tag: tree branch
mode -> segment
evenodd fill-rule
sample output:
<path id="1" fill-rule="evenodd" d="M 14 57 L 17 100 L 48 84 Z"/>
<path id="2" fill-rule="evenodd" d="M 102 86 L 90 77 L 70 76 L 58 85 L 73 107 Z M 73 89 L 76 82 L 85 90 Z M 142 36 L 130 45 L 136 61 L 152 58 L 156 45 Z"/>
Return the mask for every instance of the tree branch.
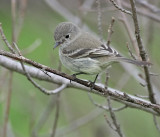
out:
<path id="1" fill-rule="evenodd" d="M 136 9 L 135 5 L 135 1 L 134 0 L 130 0 L 131 6 L 133 17 L 134 24 L 135 28 L 135 33 L 138 45 L 139 51 L 140 51 L 140 55 L 143 61 L 147 61 L 147 56 L 145 51 L 144 46 L 142 42 L 141 36 L 140 35 L 140 31 L 138 22 Z M 151 102 L 156 104 L 156 101 L 154 95 L 152 86 L 150 77 L 149 70 L 148 66 L 144 66 L 144 70 L 146 78 L 147 86 L 149 94 L 149 98 Z"/>
<path id="2" fill-rule="evenodd" d="M 30 75 L 32 77 L 58 84 L 66 84 L 68 88 L 69 87 L 72 87 L 81 89 L 85 90 L 90 91 L 90 86 L 88 81 L 83 80 L 76 78 L 76 79 L 71 76 L 48 67 L 28 59 L 24 57 L 20 57 L 14 54 L 0 50 L 0 55 L 4 55 L 2 56 L 0 56 L 0 65 L 11 70 L 24 74 L 24 72 L 19 62 L 17 62 L 10 59 L 12 59 L 19 60 L 17 61 L 22 61 L 28 64 L 33 65 L 31 66 L 24 65 L 27 71 Z M 129 106 L 127 107 L 131 107 L 146 111 L 156 115 L 159 115 L 156 111 L 160 112 L 160 105 L 150 103 L 149 101 L 130 95 L 115 89 L 108 87 L 108 89 L 106 90 L 104 89 L 104 85 L 100 84 L 96 84 L 93 89 L 94 89 L 92 92 L 103 97 L 106 97 L 106 95 L 110 95 L 112 99 L 125 104 Z M 48 72 L 48 74 L 52 77 L 50 77 L 42 72 L 40 69 L 42 69 Z M 70 83 L 70 80 L 74 82 Z M 6 56 L 10 58 L 3 57 Z"/>
<path id="3" fill-rule="evenodd" d="M 132 16 L 132 13 L 129 11 L 120 7 L 114 0 L 110 0 L 110 1 L 114 6 L 116 8 L 122 12 L 126 13 L 127 14 Z"/>
<path id="4" fill-rule="evenodd" d="M 120 125 L 117 121 L 117 119 L 111 105 L 110 96 L 108 96 L 107 99 L 109 110 L 112 121 L 113 121 L 113 125 L 115 126 L 115 130 L 118 134 L 120 137 L 125 137 L 121 129 Z"/>

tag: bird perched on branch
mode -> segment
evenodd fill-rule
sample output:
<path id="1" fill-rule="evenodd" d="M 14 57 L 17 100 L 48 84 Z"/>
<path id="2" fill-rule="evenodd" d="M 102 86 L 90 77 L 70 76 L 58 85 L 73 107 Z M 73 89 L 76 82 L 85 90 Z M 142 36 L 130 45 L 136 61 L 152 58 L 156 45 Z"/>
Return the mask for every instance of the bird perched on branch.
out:
<path id="1" fill-rule="evenodd" d="M 81 74 L 96 74 L 96 79 L 98 75 L 98 74 L 107 68 L 111 63 L 116 62 L 125 62 L 134 64 L 140 66 L 144 66 L 149 65 L 151 64 L 147 62 L 134 60 L 126 58 L 120 55 L 116 50 L 109 46 L 103 43 L 91 34 L 82 31 L 79 27 L 74 24 L 70 22 L 61 22 L 56 28 L 54 34 L 54 38 L 56 43 L 54 47 L 55 48 L 59 46 L 59 53 L 60 59 L 63 65 L 69 69 L 75 72 L 74 76 Z M 95 79 L 94 83 L 97 80 Z"/>

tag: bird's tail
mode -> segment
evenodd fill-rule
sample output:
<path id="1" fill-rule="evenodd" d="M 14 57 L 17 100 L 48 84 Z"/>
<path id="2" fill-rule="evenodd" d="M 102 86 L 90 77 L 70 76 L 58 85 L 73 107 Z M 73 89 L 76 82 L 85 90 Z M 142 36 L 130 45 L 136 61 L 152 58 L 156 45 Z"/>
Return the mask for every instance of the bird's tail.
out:
<path id="1" fill-rule="evenodd" d="M 152 64 L 152 63 L 144 61 L 141 61 L 129 59 L 123 57 L 119 57 L 117 61 L 120 62 L 125 62 L 137 65 L 138 66 L 143 66 L 141 67 L 146 66 L 151 66 Z"/>

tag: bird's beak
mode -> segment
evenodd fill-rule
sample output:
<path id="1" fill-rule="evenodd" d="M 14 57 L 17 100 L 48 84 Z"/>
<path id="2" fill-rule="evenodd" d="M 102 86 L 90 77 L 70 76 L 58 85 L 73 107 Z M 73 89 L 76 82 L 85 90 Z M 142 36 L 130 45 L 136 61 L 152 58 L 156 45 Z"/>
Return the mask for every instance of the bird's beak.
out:
<path id="1" fill-rule="evenodd" d="M 53 49 L 54 49 L 61 44 L 59 43 L 61 42 L 56 42 Z"/>

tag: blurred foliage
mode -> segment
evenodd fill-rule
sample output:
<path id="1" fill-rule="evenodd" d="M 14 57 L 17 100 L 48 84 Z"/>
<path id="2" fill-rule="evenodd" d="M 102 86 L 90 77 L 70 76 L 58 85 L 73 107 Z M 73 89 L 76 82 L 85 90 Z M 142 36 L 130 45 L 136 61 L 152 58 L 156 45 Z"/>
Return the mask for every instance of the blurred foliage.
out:
<path id="1" fill-rule="evenodd" d="M 41 39 L 42 43 L 37 49 L 30 53 L 24 56 L 42 64 L 47 65 L 57 70 L 59 61 L 58 54 L 58 49 L 53 50 L 54 41 L 53 38 L 53 32 L 57 24 L 66 20 L 47 6 L 43 0 L 35 1 L 29 0 L 23 26 L 17 43 L 20 49 L 25 49 L 30 45 L 37 39 Z M 49 102 L 54 97 L 45 95 L 38 90 L 28 81 L 26 77 L 16 73 L 14 73 L 13 86 L 11 105 L 9 120 L 12 130 L 16 137 L 26 137 L 31 136 L 32 130 L 35 125 L 47 106 Z M 58 130 L 62 127 L 66 127 L 70 124 L 75 120 L 87 114 L 91 111 L 95 109 L 95 107 L 90 101 L 86 92 L 81 91 L 76 89 L 69 89 L 64 90 L 61 94 L 60 110 L 60 114 L 58 122 Z M 116 114 L 124 132 L 127 137 L 159 137 L 159 134 L 155 127 L 153 122 L 152 115 L 135 109 L 128 108 L 120 112 L 117 112 Z M 107 124 L 104 118 L 104 114 L 106 114 L 108 118 L 109 116 L 108 112 L 104 112 L 90 122 L 75 130 L 70 133 L 66 134 L 65 137 L 80 137 L 84 136 L 89 137 L 112 137 L 117 135 L 112 133 L 111 133 L 110 129 Z M 11 25 L 11 15 L 10 4 L 9 0 L 0 0 L 0 22 L 2 22 L 3 29 L 6 36 L 9 41 L 11 41 L 12 28 Z M 123 30 L 116 22 L 114 29 L 113 40 L 112 44 L 116 46 L 121 52 L 126 54 L 127 49 L 124 44 L 126 43 L 125 35 L 120 35 L 121 33 L 123 34 Z M 118 81 L 120 81 L 122 75 L 126 73 L 119 64 L 114 64 L 110 73 L 111 77 L 109 81 L 109 86 L 116 88 Z M 129 81 L 125 85 L 122 90 L 132 94 L 138 93 L 143 94 L 144 89 L 133 78 L 129 77 Z M 0 89 L 0 127 L 2 130 L 4 116 L 4 112 L 6 103 L 5 98 L 6 100 L 7 90 L 7 81 Z M 55 110 L 53 110 L 48 119 L 46 123 L 40 131 L 40 136 L 44 137 L 48 137 L 52 129 L 55 116 Z M 91 23 L 94 16 L 93 13 L 91 18 L 84 18 L 84 22 L 85 21 L 97 32 L 95 25 L 95 23 Z M 154 46 L 152 53 L 155 58 L 159 58 L 159 46 Z M 56 88 L 56 85 L 50 84 L 45 82 L 37 81 L 45 87 L 52 89 Z M 105 99 L 96 95 L 92 95 L 97 102 L 102 103 L 106 101 Z M 153 44 L 157 45 L 160 43 L 158 35 L 155 35 Z M 91 79 L 95 78 L 94 76 L 80 76 L 80 78 Z M 71 74 L 73 73 L 63 67 L 62 71 Z M 107 28 L 111 19 L 104 18 L 109 23 L 103 24 Z M 6 48 L 2 42 L 0 42 L 0 48 Z M 118 103 L 114 103 L 114 107 L 118 107 L 122 105 Z M 107 30 L 105 28 L 104 37 L 106 39 Z M 154 34 L 159 34 L 158 30 Z"/>

